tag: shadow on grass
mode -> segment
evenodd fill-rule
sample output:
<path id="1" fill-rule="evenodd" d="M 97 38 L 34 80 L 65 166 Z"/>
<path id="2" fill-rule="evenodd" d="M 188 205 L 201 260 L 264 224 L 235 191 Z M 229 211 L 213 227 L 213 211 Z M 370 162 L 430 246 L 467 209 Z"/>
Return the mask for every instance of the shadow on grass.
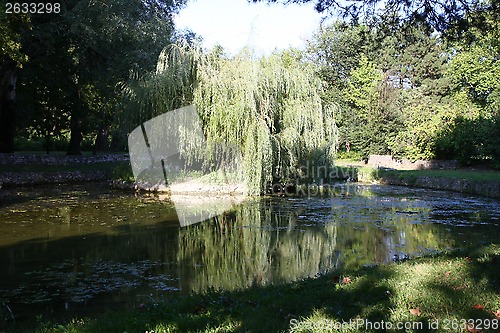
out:
<path id="1" fill-rule="evenodd" d="M 208 331 L 251 332 L 275 332 L 288 330 L 295 320 L 307 317 L 319 311 L 329 318 L 348 321 L 352 318 L 361 317 L 376 320 L 389 317 L 391 301 L 389 287 L 383 282 L 392 277 L 390 270 L 375 268 L 367 268 L 366 271 L 357 272 L 358 276 L 331 275 L 278 286 L 256 287 L 241 291 L 229 292 L 211 292 L 189 296 L 178 296 L 156 306 L 149 304 L 148 308 L 131 312 L 127 314 L 111 313 L 84 327 L 82 331 L 116 332 L 121 330 L 142 332 L 147 331 L 159 332 L 172 330 L 182 332 Z M 134 323 L 124 324 L 124 318 L 135 317 Z"/>
<path id="2" fill-rule="evenodd" d="M 333 273 L 315 278 L 282 285 L 249 288 L 245 290 L 229 292 L 210 291 L 204 294 L 171 297 L 157 304 L 148 304 L 138 309 L 126 312 L 109 312 L 95 320 L 63 326 L 46 325 L 39 328 L 39 332 L 239 332 L 278 332 L 282 331 L 305 332 L 451 332 L 465 332 L 469 331 L 492 332 L 497 331 L 492 324 L 499 324 L 494 313 L 500 309 L 499 281 L 500 271 L 499 263 L 500 249 L 497 244 L 474 250 L 474 253 L 455 252 L 382 266 L 362 268 L 354 271 L 345 271 L 340 274 Z M 352 324 L 336 331 L 335 325 L 342 323 Z M 406 329 L 398 329 L 397 323 L 407 324 Z M 474 320 L 474 326 L 467 327 L 467 320 Z M 385 329 L 378 329 L 382 323 L 386 324 Z"/>

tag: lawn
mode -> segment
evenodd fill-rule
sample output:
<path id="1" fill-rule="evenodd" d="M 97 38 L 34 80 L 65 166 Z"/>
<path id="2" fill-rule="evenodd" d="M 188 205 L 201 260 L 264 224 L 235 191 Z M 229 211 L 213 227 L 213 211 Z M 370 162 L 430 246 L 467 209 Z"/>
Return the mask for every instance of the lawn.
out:
<path id="1" fill-rule="evenodd" d="M 473 181 L 479 181 L 496 182 L 500 182 L 500 171 L 488 170 L 475 170 L 469 169 L 447 170 L 389 170 L 379 169 L 379 176 L 397 176 L 406 178 L 423 176 L 428 177 L 444 178 L 455 179 L 463 179 Z"/>
<path id="2" fill-rule="evenodd" d="M 172 294 L 163 300 L 142 305 L 133 310 L 108 312 L 94 318 L 78 318 L 69 323 L 55 324 L 42 319 L 36 329 L 23 327 L 19 324 L 11 328 L 7 328 L 5 332 L 142 332 L 356 332 L 497 332 L 500 318 L 500 246 L 489 245 L 482 248 L 443 253 L 382 266 L 366 267 L 351 271 L 337 271 L 315 278 L 282 285 L 257 287 L 233 292 L 213 291 L 204 294 L 184 295 Z"/>

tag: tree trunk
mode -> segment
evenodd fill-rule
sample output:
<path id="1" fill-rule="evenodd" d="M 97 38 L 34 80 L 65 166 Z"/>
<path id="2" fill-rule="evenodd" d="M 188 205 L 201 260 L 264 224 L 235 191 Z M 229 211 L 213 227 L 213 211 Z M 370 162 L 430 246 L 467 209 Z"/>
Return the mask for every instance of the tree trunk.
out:
<path id="1" fill-rule="evenodd" d="M 71 134 L 67 155 L 81 155 L 81 143 L 83 139 L 83 136 L 81 130 L 81 122 L 77 116 L 73 114 L 71 116 Z"/>
<path id="2" fill-rule="evenodd" d="M 50 135 L 47 130 L 45 137 L 45 142 L 46 154 L 50 154 L 50 145 L 51 141 L 50 139 Z"/>
<path id="3" fill-rule="evenodd" d="M 117 131 L 112 131 L 111 135 L 110 151 L 116 152 L 121 151 L 125 151 L 125 148 L 127 144 L 127 136 Z"/>
<path id="4" fill-rule="evenodd" d="M 102 128 L 103 129 L 100 129 L 96 137 L 94 144 L 93 151 L 93 155 L 94 155 L 98 152 L 103 152 L 107 151 L 108 145 L 108 132 L 106 129 Z"/>
<path id="5" fill-rule="evenodd" d="M 0 84 L 0 152 L 5 153 L 14 153 L 15 122 L 15 103 L 16 93 L 17 71 L 16 69 L 8 69 L 2 73 Z"/>

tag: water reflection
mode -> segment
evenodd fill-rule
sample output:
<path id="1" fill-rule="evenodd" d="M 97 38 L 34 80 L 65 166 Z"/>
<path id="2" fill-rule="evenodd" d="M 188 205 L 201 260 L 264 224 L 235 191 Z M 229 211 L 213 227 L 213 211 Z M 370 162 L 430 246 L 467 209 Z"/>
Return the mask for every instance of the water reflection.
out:
<path id="1" fill-rule="evenodd" d="M 330 196 L 321 198 L 295 199 L 271 198 L 241 205 L 229 215 L 220 216 L 207 223 L 191 226 L 180 231 L 178 257 L 181 285 L 184 290 L 204 291 L 208 288 L 234 289 L 253 285 L 274 283 L 309 277 L 342 267 L 351 269 L 363 265 L 379 264 L 415 256 L 432 251 L 488 242 L 498 226 L 499 206 L 493 201 L 485 202 L 480 199 L 472 201 L 460 197 L 440 200 L 441 192 L 420 191 L 416 194 L 401 188 L 393 188 L 366 186 L 356 186 L 349 188 L 341 187 Z M 466 209 L 475 214 L 464 214 L 463 219 L 471 229 L 464 230 L 443 216 L 443 210 Z M 477 235 L 474 239 L 469 238 L 471 234 Z M 477 224 L 479 215 L 480 219 L 482 224 Z"/>
<path id="2" fill-rule="evenodd" d="M 433 250 L 461 247 L 498 241 L 497 231 L 500 221 L 500 207 L 498 201 L 468 197 L 443 192 L 384 186 L 350 186 L 339 187 L 328 196 L 316 198 L 270 198 L 250 200 L 223 214 L 198 224 L 180 227 L 173 205 L 167 201 L 145 196 L 136 197 L 103 190 L 80 189 L 41 193 L 21 202 L 12 202 L 0 208 L 0 298 L 14 307 L 31 304 L 70 309 L 82 304 L 92 307 L 103 302 L 125 303 L 132 307 L 150 297 L 156 298 L 168 291 L 202 291 L 212 288 L 233 289 L 296 280 L 339 268 L 353 268 L 363 265 L 381 264 L 397 259 L 415 256 Z"/>

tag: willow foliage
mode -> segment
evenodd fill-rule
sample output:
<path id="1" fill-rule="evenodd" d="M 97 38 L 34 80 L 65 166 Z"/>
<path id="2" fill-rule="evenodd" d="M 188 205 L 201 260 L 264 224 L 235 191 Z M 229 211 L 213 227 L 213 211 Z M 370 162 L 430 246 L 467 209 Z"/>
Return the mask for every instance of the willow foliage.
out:
<path id="1" fill-rule="evenodd" d="M 277 179 L 287 181 L 298 178 L 300 167 L 312 159 L 318 164 L 329 165 L 333 163 L 337 142 L 337 131 L 334 119 L 335 107 L 325 107 L 321 100 L 322 84 L 308 64 L 299 61 L 289 53 L 275 54 L 255 60 L 249 52 L 244 51 L 233 58 L 226 58 L 216 50 L 206 53 L 193 46 L 171 45 L 160 55 L 156 73 L 147 79 L 139 80 L 125 86 L 124 91 L 135 108 L 135 117 L 142 121 L 154 116 L 188 104 L 194 104 L 198 111 L 210 151 L 218 144 L 235 146 L 241 149 L 243 157 L 242 165 L 246 182 L 250 190 L 255 194 L 261 192 L 267 183 Z"/>
<path id="2" fill-rule="evenodd" d="M 154 117 L 174 109 L 191 104 L 193 99 L 194 84 L 196 81 L 196 67 L 199 59 L 195 58 L 200 53 L 191 48 L 188 53 L 188 45 L 182 45 L 172 44 L 165 48 L 160 54 L 157 62 L 156 71 L 151 74 L 140 77 L 136 71 L 131 71 L 128 82 L 123 82 L 118 84 L 124 98 L 125 106 L 124 119 L 121 120 L 128 132 L 142 123 Z"/>

